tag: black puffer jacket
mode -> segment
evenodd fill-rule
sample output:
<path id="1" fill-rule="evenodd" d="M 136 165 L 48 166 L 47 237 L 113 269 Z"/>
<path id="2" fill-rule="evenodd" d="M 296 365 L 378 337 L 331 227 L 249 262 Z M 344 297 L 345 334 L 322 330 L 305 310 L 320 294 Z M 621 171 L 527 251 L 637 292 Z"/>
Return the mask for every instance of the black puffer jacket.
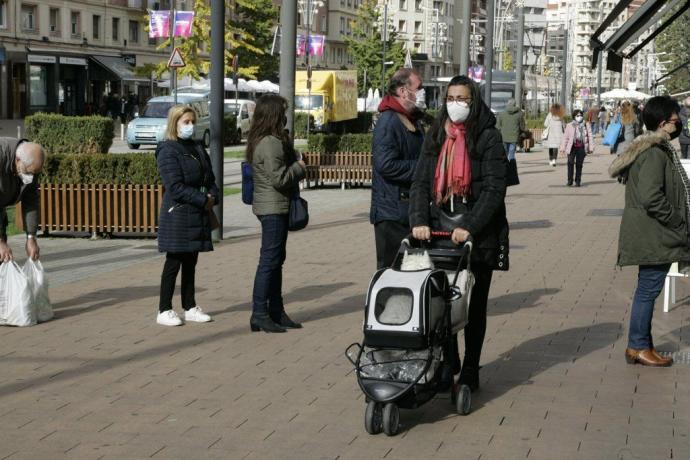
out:
<path id="1" fill-rule="evenodd" d="M 211 194 L 217 204 L 219 196 L 209 156 L 200 145 L 192 141 L 179 140 L 181 141 L 165 141 L 158 146 L 156 153 L 158 167 L 165 189 L 160 214 L 158 237 L 158 246 L 160 252 L 203 252 L 212 250 L 211 229 L 209 214 L 204 207 L 207 200 L 207 194 Z"/>
<path id="2" fill-rule="evenodd" d="M 482 101 L 480 110 L 478 127 L 479 133 L 475 143 L 468 142 L 470 150 L 472 179 L 471 195 L 466 206 L 470 211 L 464 213 L 460 227 L 466 229 L 474 239 L 473 263 L 478 263 L 485 267 L 496 269 L 507 269 L 508 241 L 508 225 L 505 206 L 507 159 L 500 132 L 496 128 L 496 118 Z M 438 130 L 443 129 L 438 118 L 425 138 L 423 150 L 417 165 L 410 195 L 410 227 L 430 226 L 430 206 L 433 200 L 432 188 L 439 154 L 445 138 L 445 129 L 440 144 L 437 139 Z M 455 197 L 454 210 L 464 209 L 461 197 Z M 449 202 L 441 206 L 446 212 L 450 213 Z"/>

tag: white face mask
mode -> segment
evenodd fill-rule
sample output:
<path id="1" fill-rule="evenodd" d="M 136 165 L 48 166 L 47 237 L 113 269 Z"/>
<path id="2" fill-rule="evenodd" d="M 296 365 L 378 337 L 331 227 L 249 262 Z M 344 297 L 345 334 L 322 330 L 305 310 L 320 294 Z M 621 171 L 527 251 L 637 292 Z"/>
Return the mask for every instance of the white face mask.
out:
<path id="1" fill-rule="evenodd" d="M 581 123 L 583 121 L 583 117 L 581 116 L 576 116 L 575 119 L 578 123 Z"/>
<path id="2" fill-rule="evenodd" d="M 32 183 L 35 175 L 31 174 L 20 173 L 18 174 L 24 185 L 28 185 Z"/>
<path id="3" fill-rule="evenodd" d="M 194 128 L 195 128 L 194 124 L 186 124 L 178 128 L 178 138 L 186 140 L 192 138 L 192 137 L 194 133 Z"/>
<path id="4" fill-rule="evenodd" d="M 446 104 L 447 111 L 450 118 L 453 123 L 460 123 L 466 121 L 470 113 L 470 109 L 469 105 L 465 102 L 454 101 Z"/>
<path id="5" fill-rule="evenodd" d="M 422 89 L 419 89 L 416 93 L 416 107 L 421 110 L 426 110 L 427 107 L 425 101 L 425 91 L 422 87 Z"/>

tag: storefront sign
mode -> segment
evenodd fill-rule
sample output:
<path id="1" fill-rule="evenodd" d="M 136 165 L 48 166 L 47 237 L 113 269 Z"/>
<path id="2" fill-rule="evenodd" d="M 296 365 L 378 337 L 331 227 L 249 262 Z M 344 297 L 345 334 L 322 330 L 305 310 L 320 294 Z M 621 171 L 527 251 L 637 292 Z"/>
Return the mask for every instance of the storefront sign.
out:
<path id="1" fill-rule="evenodd" d="M 122 57 L 123 60 L 129 64 L 135 67 L 136 67 L 136 55 L 134 54 L 123 54 Z"/>
<path id="2" fill-rule="evenodd" d="M 60 57 L 60 63 L 63 64 L 70 65 L 87 66 L 87 64 L 86 59 L 82 58 Z"/>
<path id="3" fill-rule="evenodd" d="M 57 58 L 54 56 L 35 55 L 29 54 L 27 58 L 29 63 L 37 63 L 54 64 L 57 62 Z"/>
<path id="4" fill-rule="evenodd" d="M 179 37 L 190 37 L 192 32 L 192 27 L 194 16 L 194 11 L 175 11 L 174 32 L 174 36 Z"/>
<path id="5" fill-rule="evenodd" d="M 148 12 L 150 17 L 149 32 L 149 38 L 165 38 L 169 37 L 170 17 L 170 11 L 164 10 L 160 11 L 156 10 L 152 10 Z"/>

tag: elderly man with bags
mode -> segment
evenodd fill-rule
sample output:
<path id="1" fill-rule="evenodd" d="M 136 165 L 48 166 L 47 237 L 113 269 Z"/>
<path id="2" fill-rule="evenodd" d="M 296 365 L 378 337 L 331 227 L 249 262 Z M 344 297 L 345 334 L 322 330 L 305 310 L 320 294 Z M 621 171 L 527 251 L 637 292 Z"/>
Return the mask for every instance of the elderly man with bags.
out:
<path id="1" fill-rule="evenodd" d="M 0 137 L 0 262 L 7 262 L 13 260 L 12 250 L 7 243 L 7 236 L 8 216 L 5 208 L 12 206 L 21 201 L 23 218 L 27 237 L 26 246 L 27 256 L 34 260 L 39 259 L 39 248 L 36 238 L 38 222 L 39 205 L 38 182 L 36 177 L 41 170 L 45 159 L 45 153 L 42 147 L 38 144 L 21 139 L 5 137 Z"/>

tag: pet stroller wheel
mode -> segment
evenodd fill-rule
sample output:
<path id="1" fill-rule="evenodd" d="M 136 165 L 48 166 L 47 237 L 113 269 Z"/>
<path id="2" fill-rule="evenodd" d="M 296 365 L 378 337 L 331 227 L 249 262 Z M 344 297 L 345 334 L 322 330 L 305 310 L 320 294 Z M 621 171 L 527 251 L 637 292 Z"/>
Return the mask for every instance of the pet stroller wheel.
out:
<path id="1" fill-rule="evenodd" d="M 382 412 L 383 412 L 381 404 L 377 403 L 371 400 L 367 405 L 365 413 L 365 429 L 369 434 L 374 435 L 381 433 L 382 429 Z"/>
<path id="2" fill-rule="evenodd" d="M 468 385 L 462 385 L 459 386 L 457 393 L 455 396 L 455 401 L 457 413 L 460 415 L 468 415 L 471 410 L 471 391 Z"/>
<path id="3" fill-rule="evenodd" d="M 387 436 L 393 436 L 397 434 L 399 430 L 399 410 L 398 406 L 394 403 L 388 403 L 384 406 L 383 413 L 383 429 Z"/>

